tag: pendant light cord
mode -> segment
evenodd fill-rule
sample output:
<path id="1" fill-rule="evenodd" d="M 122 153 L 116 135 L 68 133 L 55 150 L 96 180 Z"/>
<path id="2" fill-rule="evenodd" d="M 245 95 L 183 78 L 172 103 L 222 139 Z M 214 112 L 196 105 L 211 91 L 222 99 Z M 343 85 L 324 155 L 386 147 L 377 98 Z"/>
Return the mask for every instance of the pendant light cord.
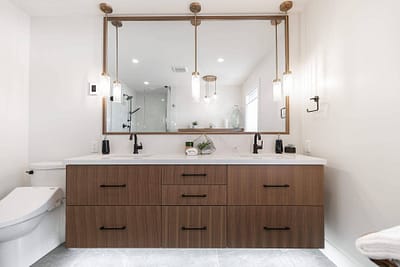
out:
<path id="1" fill-rule="evenodd" d="M 198 69 L 197 54 L 198 46 L 197 42 L 198 44 L 197 35 L 197 15 L 195 12 L 195 17 L 194 21 L 195 27 L 195 72 L 197 76 Z"/>
<path id="2" fill-rule="evenodd" d="M 119 82 L 119 30 L 117 25 L 116 28 L 116 81 Z"/>
<path id="3" fill-rule="evenodd" d="M 276 55 L 276 80 L 278 80 L 278 22 L 279 21 L 275 20 L 275 39 Z"/>

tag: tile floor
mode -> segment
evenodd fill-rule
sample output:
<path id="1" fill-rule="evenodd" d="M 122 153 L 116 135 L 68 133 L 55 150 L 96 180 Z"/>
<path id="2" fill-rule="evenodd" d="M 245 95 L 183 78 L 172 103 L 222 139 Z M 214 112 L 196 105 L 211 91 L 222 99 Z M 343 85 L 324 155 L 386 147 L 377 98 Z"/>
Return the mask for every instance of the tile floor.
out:
<path id="1" fill-rule="evenodd" d="M 120 267 L 205 267 L 255 267 L 259 266 L 274 267 L 335 267 L 335 265 L 330 261 L 318 250 L 284 250 L 272 249 L 268 250 L 262 249 L 159 249 L 68 249 L 61 245 L 32 266 L 35 267 L 111 267 L 115 266 Z"/>

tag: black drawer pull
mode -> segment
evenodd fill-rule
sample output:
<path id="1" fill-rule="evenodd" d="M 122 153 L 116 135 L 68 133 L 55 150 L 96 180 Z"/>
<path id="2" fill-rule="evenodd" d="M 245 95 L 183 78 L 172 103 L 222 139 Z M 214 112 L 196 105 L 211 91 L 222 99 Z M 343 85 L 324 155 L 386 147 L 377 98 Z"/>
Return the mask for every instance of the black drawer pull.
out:
<path id="1" fill-rule="evenodd" d="M 292 228 L 285 226 L 287 227 L 269 227 L 265 226 L 264 229 L 264 230 L 269 231 L 287 231 L 291 229 Z"/>
<path id="2" fill-rule="evenodd" d="M 263 186 L 266 188 L 287 188 L 291 186 L 287 184 L 279 185 L 268 185 L 264 184 Z"/>
<path id="3" fill-rule="evenodd" d="M 185 177 L 204 177 L 208 175 L 205 173 L 183 173 L 182 176 Z"/>
<path id="4" fill-rule="evenodd" d="M 126 186 L 126 184 L 121 184 L 111 185 L 101 184 L 100 187 L 103 188 L 125 188 Z"/>
<path id="5" fill-rule="evenodd" d="M 207 230 L 207 227 L 206 226 L 202 227 L 187 227 L 183 226 L 181 229 L 185 231 L 186 230 Z"/>
<path id="6" fill-rule="evenodd" d="M 207 196 L 207 194 L 182 194 L 181 197 L 184 198 L 206 198 Z"/>
<path id="7" fill-rule="evenodd" d="M 103 227 L 98 228 L 103 231 L 114 230 L 125 230 L 126 228 L 126 226 L 118 227 L 109 227 L 101 226 Z"/>

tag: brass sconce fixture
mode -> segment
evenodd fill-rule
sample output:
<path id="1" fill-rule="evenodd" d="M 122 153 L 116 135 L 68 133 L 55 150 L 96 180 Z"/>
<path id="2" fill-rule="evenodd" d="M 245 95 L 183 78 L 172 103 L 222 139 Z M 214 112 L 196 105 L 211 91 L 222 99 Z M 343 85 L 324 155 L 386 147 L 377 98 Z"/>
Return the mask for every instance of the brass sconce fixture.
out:
<path id="1" fill-rule="evenodd" d="M 108 30 L 107 32 L 108 22 L 108 15 L 112 13 L 113 11 L 112 7 L 109 5 L 105 3 L 101 3 L 99 6 L 100 10 L 104 13 L 103 26 L 103 67 L 102 72 L 100 78 L 100 84 L 101 94 L 104 96 L 109 97 L 110 95 L 110 90 L 111 80 L 107 70 L 107 56 L 104 54 L 107 49 L 107 38 Z"/>
<path id="2" fill-rule="evenodd" d="M 277 102 L 281 101 L 282 97 L 282 84 L 278 74 L 279 70 L 278 71 L 279 67 L 278 50 L 278 25 L 282 22 L 279 20 L 272 20 L 271 23 L 275 28 L 275 78 L 273 81 L 273 99 L 276 103 Z"/>
<path id="3" fill-rule="evenodd" d="M 116 77 L 114 83 L 113 81 L 112 100 L 113 101 L 117 103 L 121 103 L 122 101 L 122 86 L 119 80 L 119 28 L 123 26 L 121 21 L 112 21 L 112 25 L 115 26 L 116 32 L 116 46 L 115 65 L 115 71 Z"/>
<path id="4" fill-rule="evenodd" d="M 200 99 L 200 74 L 198 71 L 198 27 L 201 23 L 201 21 L 197 19 L 197 15 L 201 10 L 201 4 L 197 2 L 194 2 L 190 4 L 190 10 L 194 15 L 194 19 L 191 20 L 191 24 L 193 25 L 195 29 L 194 44 L 194 51 L 195 57 L 194 62 L 195 68 L 193 73 L 192 74 L 192 97 L 197 103 Z"/>

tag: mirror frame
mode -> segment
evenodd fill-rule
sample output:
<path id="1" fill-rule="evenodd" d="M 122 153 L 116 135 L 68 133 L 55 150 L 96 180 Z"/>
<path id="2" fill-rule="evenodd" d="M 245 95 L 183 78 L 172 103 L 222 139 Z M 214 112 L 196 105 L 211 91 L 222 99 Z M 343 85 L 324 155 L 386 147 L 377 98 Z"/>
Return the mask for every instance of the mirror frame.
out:
<path id="1" fill-rule="evenodd" d="M 193 15 L 187 16 L 188 15 L 176 16 L 119 16 L 105 16 L 103 19 L 103 73 L 107 73 L 108 41 L 108 22 L 117 21 L 191 21 L 194 17 Z M 289 71 L 289 17 L 286 13 L 285 15 L 220 15 L 222 16 L 214 15 L 197 15 L 197 19 L 202 20 L 263 20 L 270 21 L 277 20 L 285 23 L 285 30 L 284 34 L 285 38 L 285 72 Z M 213 131 L 173 132 L 135 132 L 130 132 L 143 135 L 192 135 L 207 134 L 209 135 L 224 134 L 245 135 L 254 134 L 257 132 L 245 132 L 223 131 Z M 290 100 L 289 96 L 286 96 L 285 101 L 286 108 L 285 127 L 285 131 L 281 132 L 260 132 L 260 134 L 275 135 L 290 135 Z M 129 135 L 129 132 L 107 132 L 107 101 L 106 97 L 103 97 L 102 106 L 102 114 L 103 118 L 102 123 L 102 135 Z"/>

